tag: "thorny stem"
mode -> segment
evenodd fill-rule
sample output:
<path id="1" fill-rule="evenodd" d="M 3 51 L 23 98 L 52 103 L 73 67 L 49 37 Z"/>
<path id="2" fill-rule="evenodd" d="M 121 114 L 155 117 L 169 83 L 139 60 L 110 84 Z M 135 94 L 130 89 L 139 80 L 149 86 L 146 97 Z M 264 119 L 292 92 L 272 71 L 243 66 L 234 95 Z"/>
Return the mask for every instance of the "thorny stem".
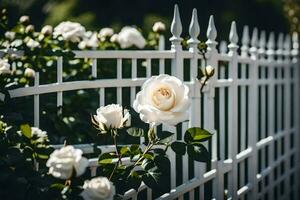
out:
<path id="1" fill-rule="evenodd" d="M 118 160 L 117 163 L 116 163 L 114 168 L 111 174 L 110 175 L 109 179 L 110 181 L 112 177 L 116 170 L 120 163 L 121 165 L 122 163 L 121 156 L 118 150 L 117 141 L 117 134 L 115 130 L 112 131 L 113 142 L 115 146 L 116 155 L 118 156 Z"/>
<path id="2" fill-rule="evenodd" d="M 143 160 L 145 154 L 149 152 L 154 145 L 153 141 L 152 143 L 151 141 L 149 144 L 148 142 L 147 148 L 146 146 L 145 150 L 140 158 L 135 162 L 134 167 L 141 161 Z"/>

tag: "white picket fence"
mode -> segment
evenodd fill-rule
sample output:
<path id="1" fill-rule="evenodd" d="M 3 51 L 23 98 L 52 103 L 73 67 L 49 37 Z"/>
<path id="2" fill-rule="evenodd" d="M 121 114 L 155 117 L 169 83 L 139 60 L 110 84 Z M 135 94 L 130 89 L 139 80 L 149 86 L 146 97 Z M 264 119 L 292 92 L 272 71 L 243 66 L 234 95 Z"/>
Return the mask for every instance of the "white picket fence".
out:
<path id="1" fill-rule="evenodd" d="M 298 35 L 294 34 L 291 41 L 290 35 L 279 34 L 276 43 L 274 33 L 269 33 L 267 42 L 265 32 L 253 28 L 252 37 L 249 36 L 249 28 L 245 25 L 241 42 L 243 46 L 239 49 L 236 23 L 232 21 L 229 37 L 228 53 L 226 42 L 221 42 L 219 52 L 216 46 L 217 31 L 214 24 L 213 16 L 210 17 L 207 31 L 208 63 L 216 69 L 215 74 L 204 89 L 204 94 L 200 93 L 201 84 L 196 78 L 199 66 L 204 67 L 204 62 L 197 49 L 200 28 L 198 23 L 197 10 L 193 10 L 189 31 L 188 50 L 183 50 L 181 44 L 182 26 L 178 9 L 175 5 L 174 16 L 171 27 L 172 36 L 170 40 L 172 44 L 171 50 L 145 51 L 139 50 L 117 51 L 75 51 L 76 58 L 89 58 L 93 60 L 91 68 L 95 80 L 64 82 L 62 77 L 63 67 L 63 57 L 57 57 L 57 83 L 40 85 L 38 72 L 35 77 L 35 86 L 16 89 L 9 91 L 12 98 L 34 95 L 34 125 L 39 127 L 39 97 L 44 94 L 51 93 L 57 93 L 57 106 L 63 106 L 63 92 L 82 89 L 99 88 L 99 105 L 105 105 L 105 88 L 116 88 L 117 103 L 122 104 L 122 95 L 122 87 L 130 87 L 131 105 L 135 98 L 137 86 L 141 86 L 144 81 L 153 74 L 151 70 L 151 63 L 154 59 L 159 60 L 159 74 L 165 73 L 165 60 L 171 60 L 171 74 L 183 80 L 187 76 L 186 84 L 189 86 L 192 103 L 189 122 L 182 123 L 182 132 L 192 126 L 200 126 L 214 133 L 211 143 L 205 145 L 212 151 L 211 168 L 202 163 L 189 162 L 187 154 L 176 160 L 176 155 L 169 150 L 168 155 L 171 162 L 171 170 L 170 182 L 172 190 L 157 199 L 165 199 L 221 199 L 299 199 L 299 149 L 300 145 L 299 130 L 299 88 Z M 102 59 L 117 59 L 117 79 L 97 79 L 97 61 Z M 143 184 L 137 193 L 133 188 L 125 194 L 125 199 L 139 199 L 138 192 L 147 189 L 147 200 L 152 199 L 152 191 Z M 122 78 L 122 63 L 124 59 L 131 60 L 131 78 Z M 146 60 L 146 77 L 137 77 L 138 66 L 137 60 Z M 97 159 L 90 159 L 90 166 L 92 170 L 92 175 L 96 175 Z M 76 146 L 83 149 L 85 153 L 91 153 L 94 149 L 90 144 Z M 102 146 L 102 152 L 111 151 L 113 146 Z M 172 127 L 162 126 L 164 130 L 177 131 Z M 190 74 L 186 74 L 183 66 L 187 66 Z M 212 192 L 207 192 L 207 188 L 211 188 Z"/>

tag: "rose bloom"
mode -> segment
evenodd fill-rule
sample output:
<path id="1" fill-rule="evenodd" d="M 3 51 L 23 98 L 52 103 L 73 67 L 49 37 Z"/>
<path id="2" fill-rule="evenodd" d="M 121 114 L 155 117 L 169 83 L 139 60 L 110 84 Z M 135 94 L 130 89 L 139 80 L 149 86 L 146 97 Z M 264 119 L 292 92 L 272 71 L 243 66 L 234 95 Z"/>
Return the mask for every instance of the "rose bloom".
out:
<path id="1" fill-rule="evenodd" d="M 128 48 L 132 46 L 135 46 L 141 49 L 145 47 L 146 43 L 146 41 L 140 32 L 135 28 L 126 26 L 125 28 L 124 26 L 118 35 L 118 43 L 120 44 L 121 48 Z"/>
<path id="2" fill-rule="evenodd" d="M 85 49 L 86 47 L 97 48 L 98 46 L 98 42 L 99 42 L 97 37 L 97 33 L 91 33 L 87 38 L 87 36 L 78 44 L 78 48 L 81 49 Z"/>
<path id="3" fill-rule="evenodd" d="M 118 34 L 113 34 L 110 39 L 110 42 L 114 43 L 118 42 Z"/>
<path id="4" fill-rule="evenodd" d="M 106 106 L 102 106 L 96 110 L 97 115 L 94 115 L 92 119 L 93 120 L 93 124 L 96 125 L 97 128 L 102 131 L 106 131 L 112 129 L 119 129 L 130 125 L 131 120 L 131 116 L 127 109 L 123 109 L 123 107 L 117 104 L 111 104 Z"/>
<path id="5" fill-rule="evenodd" d="M 5 31 L 5 37 L 10 40 L 13 40 L 15 37 L 16 33 L 11 31 L 7 31 L 6 33 Z"/>
<path id="6" fill-rule="evenodd" d="M 113 184 L 105 177 L 97 177 L 99 178 L 94 178 L 90 180 L 85 181 L 84 185 L 83 186 L 83 191 L 80 195 L 82 196 L 84 200 L 113 200 L 113 198 L 115 194 L 115 188 Z"/>
<path id="7" fill-rule="evenodd" d="M 114 30 L 111 28 L 102 28 L 99 32 L 99 37 L 102 41 L 103 38 L 104 40 L 108 37 L 110 37 L 114 34 Z"/>
<path id="8" fill-rule="evenodd" d="M 88 164 L 88 160 L 84 157 L 82 157 L 82 150 L 78 149 L 76 149 L 72 146 L 65 146 L 58 150 L 55 150 L 50 156 L 46 164 L 47 167 L 49 167 L 49 173 L 51 174 L 56 178 L 63 179 L 65 180 L 70 178 L 73 174 L 73 169 L 75 172 L 77 177 L 81 175 L 85 172 L 85 170 L 89 163 Z"/>
<path id="9" fill-rule="evenodd" d="M 45 35 L 51 35 L 53 31 L 53 27 L 50 25 L 46 25 L 41 29 L 41 33 Z"/>
<path id="10" fill-rule="evenodd" d="M 39 42 L 34 40 L 30 38 L 26 43 L 26 46 L 30 48 L 36 48 L 40 46 L 40 43 Z"/>
<path id="11" fill-rule="evenodd" d="M 213 76 L 215 71 L 215 69 L 210 65 L 209 65 L 205 67 L 205 75 L 207 75 L 209 77 Z"/>
<path id="12" fill-rule="evenodd" d="M 48 140 L 48 136 L 46 131 L 42 131 L 42 130 L 36 127 L 31 127 L 31 130 L 32 136 L 38 137 L 37 138 L 36 142 L 43 143 L 50 141 Z"/>
<path id="13" fill-rule="evenodd" d="M 75 22 L 65 21 L 66 22 L 61 22 L 59 25 L 54 28 L 54 32 L 53 33 L 54 37 L 62 36 L 64 40 L 74 42 L 79 42 L 82 37 L 83 39 L 85 32 L 85 28 L 80 24 Z"/>
<path id="14" fill-rule="evenodd" d="M 166 27 L 164 23 L 160 22 L 156 22 L 153 26 L 152 28 L 153 32 L 162 32 L 166 30 Z"/>
<path id="15" fill-rule="evenodd" d="M 10 66 L 10 65 L 7 60 L 1 59 L 0 57 L 0 74 L 10 74 L 11 73 Z"/>
<path id="16" fill-rule="evenodd" d="M 140 114 L 140 118 L 145 122 L 153 126 L 163 123 L 170 125 L 175 125 L 188 119 L 188 110 L 190 106 L 190 100 L 188 96 L 189 89 L 182 81 L 177 78 L 173 76 L 163 74 L 158 76 L 153 76 L 144 83 L 141 90 L 137 95 L 135 100 L 133 104 L 133 108 Z"/>
<path id="17" fill-rule="evenodd" d="M 35 71 L 34 70 L 30 68 L 26 68 L 24 72 L 24 74 L 25 76 L 30 78 L 35 77 Z"/>

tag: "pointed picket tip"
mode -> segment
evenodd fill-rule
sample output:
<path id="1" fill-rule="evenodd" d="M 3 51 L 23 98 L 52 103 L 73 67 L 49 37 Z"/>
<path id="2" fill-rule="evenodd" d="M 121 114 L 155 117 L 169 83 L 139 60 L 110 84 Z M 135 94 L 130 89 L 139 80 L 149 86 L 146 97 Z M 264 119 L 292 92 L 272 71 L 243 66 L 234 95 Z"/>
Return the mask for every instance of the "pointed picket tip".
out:
<path id="1" fill-rule="evenodd" d="M 199 36 L 200 32 L 200 28 L 198 20 L 197 9 L 194 8 L 192 14 L 191 22 L 189 28 L 189 34 L 191 38 L 189 39 L 188 43 L 199 43 L 199 40 L 196 38 Z"/>
<path id="2" fill-rule="evenodd" d="M 259 45 L 260 49 L 265 49 L 266 45 L 266 33 L 263 29 L 260 34 Z"/>
<path id="3" fill-rule="evenodd" d="M 253 30 L 251 40 L 251 47 L 257 47 L 258 39 L 258 29 L 255 27 Z"/>
<path id="4" fill-rule="evenodd" d="M 236 23 L 234 20 L 231 24 L 231 27 L 229 36 L 229 40 L 231 43 L 232 44 L 237 44 L 238 42 L 238 36 L 237 32 Z"/>
<path id="5" fill-rule="evenodd" d="M 277 49 L 278 49 L 282 50 L 283 48 L 284 38 L 284 34 L 283 33 L 279 33 L 277 41 Z"/>
<path id="6" fill-rule="evenodd" d="M 171 30 L 172 36 L 171 40 L 181 40 L 181 37 L 180 36 L 182 32 L 182 25 L 180 17 L 179 9 L 177 4 L 175 4 L 174 9 L 174 14 L 171 26 Z"/>
<path id="7" fill-rule="evenodd" d="M 268 43 L 267 42 L 267 47 L 268 49 L 272 49 L 272 51 L 275 47 L 275 36 L 274 32 L 271 32 L 269 36 Z"/>
<path id="8" fill-rule="evenodd" d="M 217 36 L 217 32 L 214 21 L 214 17 L 212 14 L 209 19 L 209 22 L 207 32 L 207 36 L 208 40 L 213 41 L 215 41 Z"/>
<path id="9" fill-rule="evenodd" d="M 249 30 L 249 26 L 245 25 L 247 26 L 244 26 L 243 30 L 242 39 L 242 45 L 244 46 L 248 46 L 250 41 Z"/>

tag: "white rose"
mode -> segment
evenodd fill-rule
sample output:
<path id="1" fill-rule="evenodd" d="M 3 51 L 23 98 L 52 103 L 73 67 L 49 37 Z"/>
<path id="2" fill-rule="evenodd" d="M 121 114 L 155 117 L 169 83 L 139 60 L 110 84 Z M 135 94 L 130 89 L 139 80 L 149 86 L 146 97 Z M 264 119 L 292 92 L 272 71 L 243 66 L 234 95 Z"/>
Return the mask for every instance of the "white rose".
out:
<path id="1" fill-rule="evenodd" d="M 61 179 L 70 179 L 73 174 L 73 169 L 76 173 L 77 177 L 81 175 L 85 172 L 85 170 L 89 163 L 87 158 L 81 156 L 83 152 L 79 149 L 76 149 L 75 150 L 73 146 L 65 146 L 58 150 L 55 150 L 50 156 L 46 164 L 47 167 L 49 167 L 49 173 L 51 174 L 55 177 Z"/>
<path id="2" fill-rule="evenodd" d="M 11 31 L 7 31 L 6 33 L 5 31 L 5 37 L 10 40 L 13 40 L 15 37 L 16 33 Z"/>
<path id="3" fill-rule="evenodd" d="M 102 39 L 103 38 L 104 39 L 108 37 L 110 37 L 114 34 L 114 30 L 111 28 L 102 28 L 99 32 L 99 38 Z"/>
<path id="4" fill-rule="evenodd" d="M 96 110 L 97 114 L 98 115 L 94 115 L 93 119 L 93 123 L 97 126 L 99 130 L 104 131 L 111 129 L 119 129 L 130 125 L 131 116 L 127 109 L 123 109 L 123 107 L 117 104 L 111 104 L 106 106 L 102 106 Z"/>
<path id="5" fill-rule="evenodd" d="M 1 59 L 0 57 L 0 74 L 10 74 L 11 73 L 10 66 L 10 65 L 7 60 Z"/>
<path id="6" fill-rule="evenodd" d="M 25 29 L 26 34 L 27 33 L 30 33 L 34 31 L 34 26 L 32 25 L 28 25 Z"/>
<path id="7" fill-rule="evenodd" d="M 164 23 L 160 22 L 157 22 L 153 25 L 152 30 L 155 32 L 162 32 L 166 30 L 166 27 Z"/>
<path id="8" fill-rule="evenodd" d="M 135 46 L 141 49 L 145 47 L 146 43 L 146 41 L 140 32 L 135 28 L 126 26 L 127 27 L 122 28 L 122 29 L 118 35 L 118 43 L 120 44 L 121 48 L 128 48 L 134 45 Z"/>
<path id="9" fill-rule="evenodd" d="M 42 34 L 47 35 L 51 35 L 53 31 L 53 27 L 50 25 L 46 25 L 42 28 L 41 32 Z"/>
<path id="10" fill-rule="evenodd" d="M 32 136 L 36 136 L 37 138 L 37 140 L 36 141 L 40 143 L 44 143 L 48 141 L 49 141 L 48 138 L 47 132 L 46 131 L 42 131 L 42 130 L 36 127 L 31 127 L 31 130 Z"/>
<path id="11" fill-rule="evenodd" d="M 158 125 L 164 123 L 171 125 L 175 125 L 188 119 L 188 111 L 190 104 L 190 100 L 188 96 L 189 89 L 182 81 L 177 78 L 173 76 L 163 74 L 158 76 L 153 76 L 144 83 L 141 90 L 137 95 L 135 100 L 133 104 L 133 108 L 139 113 L 140 113 L 140 117 L 143 121 L 152 125 Z"/>
<path id="12" fill-rule="evenodd" d="M 113 184 L 105 177 L 98 177 L 90 180 L 85 181 L 83 188 L 84 189 L 80 196 L 82 196 L 84 200 L 113 200 L 113 198 L 115 194 L 115 188 Z"/>
<path id="13" fill-rule="evenodd" d="M 58 37 L 60 35 L 62 36 L 64 40 L 74 42 L 79 42 L 82 37 L 83 39 L 85 32 L 85 28 L 80 24 L 75 22 L 65 21 L 67 22 L 62 22 L 57 26 L 54 28 L 54 32 L 53 33 L 54 37 Z"/>
<path id="14" fill-rule="evenodd" d="M 35 71 L 34 70 L 30 68 L 26 68 L 24 72 L 24 75 L 27 77 L 31 77 L 29 78 L 34 77 L 35 77 Z"/>
<path id="15" fill-rule="evenodd" d="M 110 42 L 114 43 L 118 42 L 118 34 L 113 34 L 110 39 Z"/>
<path id="16" fill-rule="evenodd" d="M 81 49 L 85 49 L 87 47 L 95 48 L 98 47 L 98 42 L 99 42 L 97 37 L 97 33 L 92 33 L 92 32 L 90 33 L 86 32 L 89 34 L 85 34 L 85 38 L 78 44 L 78 48 Z"/>
<path id="17" fill-rule="evenodd" d="M 40 43 L 39 42 L 34 40 L 30 38 L 26 43 L 26 46 L 30 48 L 35 48 L 40 46 Z"/>
<path id="18" fill-rule="evenodd" d="M 23 17 L 22 15 L 19 19 L 20 22 L 23 23 L 28 23 L 30 20 L 29 16 L 25 15 Z"/>
<path id="19" fill-rule="evenodd" d="M 215 71 L 215 69 L 210 65 L 209 65 L 205 67 L 205 71 L 204 74 L 209 77 L 213 76 Z"/>

